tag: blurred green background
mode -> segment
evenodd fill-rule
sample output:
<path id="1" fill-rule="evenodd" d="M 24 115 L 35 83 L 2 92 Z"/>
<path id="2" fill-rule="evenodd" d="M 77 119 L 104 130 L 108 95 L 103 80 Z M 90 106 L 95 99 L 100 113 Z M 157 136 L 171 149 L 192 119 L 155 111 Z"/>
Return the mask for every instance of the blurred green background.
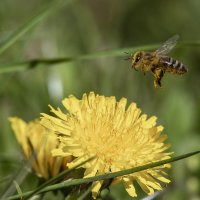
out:
<path id="1" fill-rule="evenodd" d="M 180 34 L 180 44 L 184 41 L 196 41 L 196 45 L 186 45 L 175 49 L 170 55 L 184 63 L 190 71 L 183 76 L 178 76 L 166 74 L 162 82 L 163 88 L 155 90 L 153 86 L 153 77 L 150 72 L 146 76 L 131 69 L 130 61 L 123 61 L 126 56 L 122 51 L 121 56 L 95 56 L 91 59 L 87 59 L 48 66 L 40 66 L 32 69 L 16 72 L 0 74 L 0 104 L 1 108 L 0 117 L 0 191 L 19 170 L 23 164 L 21 151 L 11 130 L 8 120 L 8 116 L 18 116 L 28 121 L 38 117 L 41 112 L 49 112 L 48 104 L 61 107 L 61 100 L 71 94 L 81 98 L 82 94 L 89 91 L 108 96 L 114 95 L 118 100 L 122 97 L 126 97 L 129 103 L 133 101 L 149 116 L 154 115 L 158 116 L 158 123 L 165 127 L 164 133 L 168 134 L 168 143 L 172 144 L 171 150 L 177 155 L 182 154 L 200 149 L 200 64 L 200 20 L 200 0 L 170 0 L 166 1 L 154 0 L 126 0 L 122 1 L 110 0 L 84 0 L 80 1 L 76 0 L 58 9 L 33 28 L 0 56 L 0 69 L 7 63 L 13 63 L 31 59 L 44 58 L 75 57 L 79 59 L 79 55 L 91 54 L 100 51 L 121 49 L 153 44 L 161 44 L 175 34 Z M 173 182 L 155 199 L 165 199 L 200 200 L 200 156 L 195 156 L 188 159 L 174 163 L 170 172 L 170 178 Z M 0 0 L 0 42 L 2 42 L 12 33 L 40 10 L 50 0 Z M 131 199 L 120 185 L 112 187 L 111 194 L 114 199 Z M 33 183 L 26 182 L 25 188 L 30 190 Z M 141 192 L 138 199 L 145 195 Z"/>

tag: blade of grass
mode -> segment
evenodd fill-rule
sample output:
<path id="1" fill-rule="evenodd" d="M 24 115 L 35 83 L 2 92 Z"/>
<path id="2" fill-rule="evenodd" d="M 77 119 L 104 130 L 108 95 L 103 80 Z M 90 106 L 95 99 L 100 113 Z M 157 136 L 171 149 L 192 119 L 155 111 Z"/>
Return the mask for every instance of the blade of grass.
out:
<path id="1" fill-rule="evenodd" d="M 88 162 L 92 160 L 93 159 L 95 158 L 93 157 L 92 157 L 77 165 L 72 168 L 65 170 L 56 176 L 50 179 L 41 185 L 29 194 L 28 196 L 24 198 L 24 200 L 28 199 L 39 192 L 41 190 L 47 186 L 56 182 L 68 174 L 75 169 L 82 166 L 83 165 Z"/>
<path id="2" fill-rule="evenodd" d="M 182 155 L 172 158 L 156 162 L 141 166 L 125 170 L 117 172 L 105 174 L 88 178 L 79 179 L 69 180 L 56 184 L 49 186 L 45 188 L 40 191 L 41 193 L 49 191 L 55 190 L 66 187 L 88 183 L 101 180 L 109 179 L 134 173 L 148 169 L 160 166 L 165 164 L 170 163 L 190 157 L 196 154 L 199 154 L 200 152 L 200 151 L 196 151 L 194 152 L 193 152 Z M 9 200 L 19 199 L 20 197 L 19 195 L 15 195 L 8 198 L 6 199 Z M 31 194 L 32 193 L 31 191 L 29 192 L 23 193 L 23 197 Z"/>
<path id="3" fill-rule="evenodd" d="M 37 67 L 42 66 L 46 67 L 47 66 L 51 66 L 57 64 L 65 63 L 82 60 L 89 60 L 96 59 L 102 57 L 107 57 L 124 56 L 124 52 L 135 52 L 139 50 L 147 51 L 156 49 L 161 45 L 157 44 L 151 44 L 153 45 L 137 46 L 138 47 L 125 48 L 110 50 L 101 51 L 89 54 L 76 56 L 71 57 L 53 58 L 42 58 L 15 63 L 5 64 L 0 66 L 0 74 L 6 73 L 10 73 L 18 71 L 22 71 L 28 69 L 36 68 Z M 177 48 L 180 48 L 190 46 L 200 46 L 200 41 L 193 41 L 189 42 L 183 42 L 178 45 Z"/>
<path id="4" fill-rule="evenodd" d="M 16 181 L 13 181 L 14 184 L 19 195 L 21 196 L 23 194 L 21 189 L 19 185 Z"/>
<path id="5" fill-rule="evenodd" d="M 86 198 L 90 193 L 92 189 L 94 186 L 91 185 L 91 186 L 87 188 L 87 190 L 80 195 L 77 199 L 78 200 L 82 200 L 86 199 Z"/>
<path id="6" fill-rule="evenodd" d="M 0 68 L 0 74 L 21 71 L 28 69 L 32 69 L 36 67 L 38 67 L 42 65 L 44 66 L 48 66 L 56 64 L 58 64 L 66 62 L 71 62 L 72 60 L 72 58 L 56 58 L 54 59 L 36 59 L 22 62 L 9 64 L 3 65 Z"/>
<path id="7" fill-rule="evenodd" d="M 11 46 L 20 38 L 32 28 L 36 25 L 46 17 L 53 11 L 60 6 L 63 1 L 64 0 L 51 0 L 46 7 L 42 9 L 39 13 L 34 16 L 27 22 L 21 27 L 19 28 L 4 41 L 0 46 L 0 54 L 2 54 L 4 52 Z M 69 1 L 70 0 L 66 1 L 69 2 Z"/>
<path id="8" fill-rule="evenodd" d="M 5 199 L 9 196 L 15 193 L 16 189 L 15 185 L 13 185 L 13 181 L 14 181 L 18 180 L 17 181 L 18 184 L 23 182 L 23 181 L 26 177 L 28 173 L 29 173 L 27 169 L 30 168 L 30 161 L 28 160 L 27 162 L 23 164 L 23 166 L 19 168 L 19 170 L 15 173 L 17 174 L 12 175 L 10 180 L 6 183 L 4 183 L 6 187 L 5 188 L 2 192 L 1 190 L 0 196 L 1 195 L 0 199 Z"/>

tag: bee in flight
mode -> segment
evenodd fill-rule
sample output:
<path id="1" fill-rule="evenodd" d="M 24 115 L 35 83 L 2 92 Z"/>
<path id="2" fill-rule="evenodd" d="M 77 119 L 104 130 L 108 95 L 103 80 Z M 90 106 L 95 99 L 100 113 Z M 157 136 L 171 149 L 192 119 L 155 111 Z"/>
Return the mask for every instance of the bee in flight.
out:
<path id="1" fill-rule="evenodd" d="M 133 67 L 136 71 L 139 70 L 145 74 L 147 71 L 151 71 L 154 75 L 155 79 L 154 80 L 154 86 L 156 89 L 159 85 L 161 88 L 161 81 L 166 71 L 167 72 L 173 74 L 181 75 L 187 72 L 188 70 L 182 63 L 177 60 L 170 57 L 166 56 L 175 46 L 179 37 L 180 36 L 176 35 L 167 40 L 160 48 L 153 52 L 149 52 L 139 51 L 135 53 L 130 55 L 129 59 L 131 59 L 132 69 Z"/>

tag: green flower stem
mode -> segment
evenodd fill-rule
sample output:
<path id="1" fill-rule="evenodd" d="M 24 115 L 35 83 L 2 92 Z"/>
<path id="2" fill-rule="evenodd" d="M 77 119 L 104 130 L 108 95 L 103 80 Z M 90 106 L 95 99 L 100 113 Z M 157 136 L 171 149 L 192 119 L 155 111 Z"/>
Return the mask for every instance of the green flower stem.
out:
<path id="1" fill-rule="evenodd" d="M 51 185 L 42 189 L 39 193 L 41 193 L 59 189 L 62 188 L 71 186 L 78 185 L 86 183 L 108 179 L 109 179 L 134 173 L 152 168 L 160 166 L 165 164 L 174 162 L 200 153 L 200 151 L 197 151 L 193 152 L 179 156 L 173 158 L 167 159 L 160 161 L 137 167 L 121 171 L 117 172 L 111 173 L 106 174 L 92 177 L 88 178 L 80 179 L 68 180 L 57 184 Z M 20 195 L 15 195 L 8 198 L 6 199 L 8 200 L 21 199 L 19 198 L 27 196 L 34 193 L 32 192 L 27 192 Z M 35 191 L 39 191 L 37 188 Z"/>
<path id="2" fill-rule="evenodd" d="M 3 42 L 0 47 L 0 54 L 1 54 L 5 51 L 11 46 L 26 33 L 32 28 L 36 25 L 46 17 L 53 11 L 55 10 L 55 8 L 59 7 L 63 1 L 64 0 L 51 0 L 49 4 L 44 8 L 36 15 L 34 16 L 26 23 L 21 27 L 17 29 L 14 33 Z M 68 1 L 69 3 L 69 0 Z"/>
<path id="3" fill-rule="evenodd" d="M 26 69 L 30 69 L 41 66 L 49 66 L 57 64 L 65 63 L 82 60 L 89 60 L 96 59 L 100 57 L 114 57 L 118 56 L 125 57 L 127 56 L 123 53 L 126 52 L 135 52 L 139 50 L 150 51 L 148 50 L 153 50 L 159 47 L 161 45 L 157 44 L 152 44 L 154 45 L 136 46 L 138 47 L 126 48 L 117 49 L 113 50 L 109 50 L 101 51 L 89 54 L 76 56 L 71 57 L 53 58 L 42 58 L 14 63 L 6 64 L 1 64 L 0 69 L 0 74 L 26 70 Z M 183 42 L 181 43 L 176 47 L 180 48 L 190 46 L 200 46 L 200 41 L 193 41 L 189 42 Z"/>

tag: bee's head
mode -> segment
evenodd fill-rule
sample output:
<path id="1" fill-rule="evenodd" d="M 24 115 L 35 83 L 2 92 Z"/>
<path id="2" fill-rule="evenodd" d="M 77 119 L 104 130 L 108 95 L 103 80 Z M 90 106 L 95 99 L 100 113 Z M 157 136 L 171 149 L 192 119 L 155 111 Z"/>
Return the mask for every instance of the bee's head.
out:
<path id="1" fill-rule="evenodd" d="M 141 64 L 142 53 L 143 52 L 139 51 L 137 52 L 132 55 L 131 56 L 132 62 L 131 60 L 132 65 L 132 69 L 133 67 L 136 71 L 140 68 Z"/>

